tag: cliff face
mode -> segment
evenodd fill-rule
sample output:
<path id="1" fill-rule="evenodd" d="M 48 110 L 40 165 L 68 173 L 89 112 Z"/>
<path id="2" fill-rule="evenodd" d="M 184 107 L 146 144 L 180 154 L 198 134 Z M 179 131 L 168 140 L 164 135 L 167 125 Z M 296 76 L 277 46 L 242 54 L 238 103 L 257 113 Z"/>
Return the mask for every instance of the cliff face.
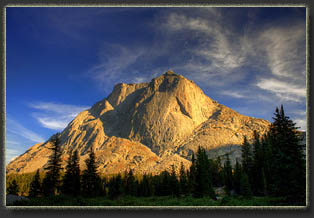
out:
<path id="1" fill-rule="evenodd" d="M 137 173 L 157 173 L 166 169 L 170 169 L 173 164 L 178 171 L 182 161 L 186 168 L 190 165 L 189 158 L 192 152 L 197 150 L 200 145 L 209 151 L 225 146 L 242 145 L 244 135 L 250 140 L 253 136 L 253 130 L 263 133 L 268 129 L 270 123 L 265 120 L 244 116 L 206 96 L 196 84 L 180 75 L 170 71 L 154 79 L 150 83 L 130 84 L 119 83 L 115 86 L 113 92 L 105 99 L 98 102 L 89 109 L 80 113 L 61 133 L 61 142 L 64 162 L 68 157 L 69 153 L 74 150 L 78 150 L 81 158 L 81 168 L 85 167 L 84 162 L 88 148 L 92 145 L 95 151 L 100 172 L 107 174 L 112 174 L 132 169 Z M 31 172 L 46 165 L 49 154 L 47 147 L 50 142 L 32 146 L 26 153 L 13 160 L 7 167 L 7 173 L 17 173 Z"/>

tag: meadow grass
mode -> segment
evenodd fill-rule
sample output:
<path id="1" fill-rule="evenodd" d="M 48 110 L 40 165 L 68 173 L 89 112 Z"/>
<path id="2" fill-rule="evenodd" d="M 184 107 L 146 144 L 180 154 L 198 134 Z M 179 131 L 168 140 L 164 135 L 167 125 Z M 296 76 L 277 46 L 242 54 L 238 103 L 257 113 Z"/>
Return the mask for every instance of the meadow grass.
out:
<path id="1" fill-rule="evenodd" d="M 249 199 L 235 196 L 231 197 L 225 197 L 219 200 L 213 200 L 209 197 L 199 198 L 193 198 L 192 196 L 178 197 L 180 198 L 169 196 L 160 197 L 155 196 L 149 197 L 139 197 L 127 196 L 121 197 L 115 200 L 111 200 L 105 197 L 83 198 L 85 197 L 74 197 L 62 195 L 48 197 L 32 198 L 28 200 L 17 201 L 12 204 L 6 206 L 277 206 L 282 205 L 282 199 L 278 198 L 268 197 L 253 197 Z"/>

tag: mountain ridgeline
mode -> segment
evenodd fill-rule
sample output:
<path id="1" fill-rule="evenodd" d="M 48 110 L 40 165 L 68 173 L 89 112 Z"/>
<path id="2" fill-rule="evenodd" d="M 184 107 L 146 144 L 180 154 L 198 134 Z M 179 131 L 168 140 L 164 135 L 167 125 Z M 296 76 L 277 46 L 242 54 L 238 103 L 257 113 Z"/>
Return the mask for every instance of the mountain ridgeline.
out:
<path id="1" fill-rule="evenodd" d="M 205 95 L 193 81 L 169 71 L 159 77 L 152 79 L 149 83 L 131 84 L 122 83 L 115 85 L 111 94 L 106 98 L 98 102 L 89 109 L 81 112 L 61 133 L 62 164 L 64 166 L 72 151 L 78 151 L 81 169 L 85 167 L 84 162 L 88 155 L 88 150 L 91 146 L 94 150 L 99 173 L 106 174 L 115 174 L 131 169 L 136 173 L 142 174 L 147 173 L 157 174 L 164 170 L 171 170 L 172 164 L 178 173 L 181 162 L 187 169 L 191 164 L 191 154 L 197 151 L 199 146 L 203 147 L 209 155 L 213 157 L 227 153 L 234 159 L 241 156 L 239 151 L 245 136 L 250 142 L 254 137 L 254 131 L 262 135 L 269 129 L 270 123 L 263 119 L 254 118 L 242 115 Z M 44 169 L 46 165 L 51 152 L 48 148 L 51 143 L 48 139 L 45 143 L 40 143 L 33 146 L 24 153 L 10 162 L 7 167 L 7 173 L 24 173 L 33 172 L 39 169 Z"/>

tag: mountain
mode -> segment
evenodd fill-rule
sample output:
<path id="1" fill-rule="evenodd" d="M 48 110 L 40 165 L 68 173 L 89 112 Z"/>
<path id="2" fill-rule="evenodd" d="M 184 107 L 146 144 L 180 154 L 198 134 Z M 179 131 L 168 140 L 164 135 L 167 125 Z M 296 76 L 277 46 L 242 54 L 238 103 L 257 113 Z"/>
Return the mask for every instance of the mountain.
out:
<path id="1" fill-rule="evenodd" d="M 95 152 L 98 166 L 98 171 L 105 174 L 112 174 L 132 169 L 137 173 L 157 173 L 163 170 L 169 170 L 173 164 L 176 170 L 179 170 L 181 162 L 188 168 L 190 164 L 190 159 L 192 152 L 196 152 L 199 146 L 204 147 L 212 157 L 228 152 L 234 154 L 233 159 L 239 156 L 239 149 L 245 135 L 251 141 L 254 130 L 262 134 L 266 132 L 270 125 L 268 121 L 242 115 L 205 95 L 201 89 L 192 81 L 171 71 L 169 71 L 159 77 L 152 79 L 149 83 L 131 84 L 122 83 L 115 85 L 111 94 L 106 98 L 98 102 L 89 109 L 81 112 L 61 133 L 61 143 L 63 164 L 67 159 L 71 151 L 79 150 L 81 168 L 85 167 L 84 161 L 87 156 L 88 147 L 92 146 Z M 50 153 L 49 140 L 44 143 L 34 145 L 23 154 L 9 163 L 7 167 L 7 173 L 21 173 L 32 172 L 39 168 L 43 168 L 47 162 Z"/>

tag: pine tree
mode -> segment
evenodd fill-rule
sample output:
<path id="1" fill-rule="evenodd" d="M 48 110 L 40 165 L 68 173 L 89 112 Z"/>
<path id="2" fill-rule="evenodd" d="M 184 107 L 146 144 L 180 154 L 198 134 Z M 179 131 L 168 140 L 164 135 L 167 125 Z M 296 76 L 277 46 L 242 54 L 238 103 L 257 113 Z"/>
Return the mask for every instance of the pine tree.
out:
<path id="1" fill-rule="evenodd" d="M 36 172 L 35 176 L 34 176 L 33 180 L 30 185 L 29 197 L 39 197 L 41 194 L 41 186 L 40 179 L 39 168 Z"/>
<path id="2" fill-rule="evenodd" d="M 119 198 L 123 193 L 123 183 L 122 178 L 120 172 L 119 174 L 111 178 L 109 182 L 109 187 L 108 194 L 109 198 L 113 200 Z"/>
<path id="3" fill-rule="evenodd" d="M 251 175 L 252 163 L 253 165 L 252 154 L 251 146 L 248 142 L 246 136 L 244 136 L 244 140 L 243 144 L 241 148 L 242 154 L 242 168 L 245 173 L 250 176 Z"/>
<path id="4" fill-rule="evenodd" d="M 235 193 L 239 195 L 241 194 L 241 184 L 242 170 L 241 166 L 238 161 L 237 159 L 236 162 L 233 178 L 233 182 Z"/>
<path id="5" fill-rule="evenodd" d="M 272 183 L 273 178 L 272 173 L 273 164 L 272 159 L 272 149 L 270 133 L 268 132 L 264 134 L 261 141 L 263 157 L 263 168 L 262 170 L 264 182 L 263 181 L 264 187 L 264 195 L 270 195 L 268 194 L 272 192 L 272 187 L 273 181 Z"/>
<path id="6" fill-rule="evenodd" d="M 77 150 L 75 151 L 70 153 L 70 156 L 67 162 L 66 171 L 63 180 L 62 188 L 61 189 L 64 194 L 76 196 L 80 194 L 81 183 L 80 180 L 81 180 L 79 163 L 79 159 L 78 155 Z"/>
<path id="7" fill-rule="evenodd" d="M 170 176 L 169 172 L 165 170 L 166 171 L 163 171 L 160 175 L 160 185 L 158 191 L 158 192 L 160 196 L 164 196 L 171 195 L 172 193 L 172 187 L 170 185 Z"/>
<path id="8" fill-rule="evenodd" d="M 102 193 L 101 180 L 98 174 L 97 173 L 97 167 L 96 163 L 95 154 L 93 150 L 93 147 L 90 147 L 89 152 L 89 157 L 85 160 L 86 168 L 83 172 L 82 175 L 81 188 L 83 196 L 87 196 L 91 197 L 96 196 Z"/>
<path id="9" fill-rule="evenodd" d="M 215 160 L 211 160 L 210 158 L 209 162 L 209 166 L 210 176 L 212 179 L 213 188 L 214 187 L 218 187 L 222 186 L 222 179 L 220 174 L 221 166 L 219 164 L 221 163 L 218 163 L 217 159 Z"/>
<path id="10" fill-rule="evenodd" d="M 222 165 L 220 156 L 219 155 L 215 161 L 215 163 L 218 169 L 217 181 L 216 185 L 218 186 L 216 187 L 220 187 L 224 185 L 224 177 L 223 173 L 224 174 Z"/>
<path id="11" fill-rule="evenodd" d="M 196 161 L 196 170 L 195 174 L 196 178 L 195 182 L 195 186 L 193 190 L 193 196 L 198 198 L 206 196 L 209 196 L 216 200 L 216 196 L 213 189 L 212 184 L 212 178 L 211 178 L 209 169 L 210 169 L 208 156 L 207 156 L 206 152 L 203 148 L 199 147 L 198 149 Z"/>
<path id="12" fill-rule="evenodd" d="M 273 177 L 273 185 L 271 190 L 274 195 L 286 197 L 289 202 L 299 204 L 305 204 L 306 186 L 306 166 L 304 150 L 304 145 L 300 145 L 300 139 L 294 122 L 287 116 L 286 117 L 282 104 L 280 110 L 276 108 L 274 120 L 270 128 L 271 151 L 272 155 L 271 158 L 272 164 L 271 173 Z"/>
<path id="13" fill-rule="evenodd" d="M 264 156 L 262 147 L 258 133 L 254 130 L 254 135 L 253 152 L 253 156 L 251 174 L 251 184 L 255 184 L 253 185 L 252 186 L 252 190 L 254 194 L 260 196 L 265 194 L 265 189 L 264 191 L 265 183 L 264 185 L 265 180 L 263 170 L 264 172 Z"/>
<path id="14" fill-rule="evenodd" d="M 138 191 L 140 196 L 144 197 L 148 197 L 152 195 L 152 188 L 150 180 L 150 176 L 149 176 L 145 174 L 144 173 L 142 180 L 139 185 L 139 189 Z"/>
<path id="15" fill-rule="evenodd" d="M 18 185 L 15 179 L 13 179 L 13 180 L 8 186 L 7 190 L 7 194 L 18 195 L 19 189 Z"/>
<path id="16" fill-rule="evenodd" d="M 179 197 L 180 195 L 180 185 L 177 179 L 175 171 L 174 165 L 172 165 L 172 170 L 170 176 L 169 186 L 172 187 L 172 196 L 174 196 Z"/>
<path id="17" fill-rule="evenodd" d="M 250 198 L 252 195 L 251 188 L 247 174 L 246 174 L 243 170 L 241 174 L 240 185 L 240 194 L 245 197 Z"/>
<path id="18" fill-rule="evenodd" d="M 187 174 L 185 170 L 185 168 L 183 164 L 183 162 L 181 162 L 180 171 L 179 179 L 180 183 L 179 181 L 180 187 L 180 193 L 186 195 L 188 192 L 188 187 Z"/>
<path id="19" fill-rule="evenodd" d="M 132 196 L 136 196 L 137 190 L 136 182 L 135 181 L 135 177 L 134 177 L 132 169 L 130 169 L 126 176 L 125 181 L 126 179 L 125 188 L 125 194 L 128 195 Z"/>
<path id="20" fill-rule="evenodd" d="M 229 156 L 229 154 L 226 155 L 226 160 L 224 164 L 224 170 L 223 168 L 224 174 L 224 179 L 225 189 L 228 195 L 229 193 L 230 195 L 232 188 L 233 190 L 233 183 L 232 168 Z"/>
<path id="21" fill-rule="evenodd" d="M 194 191 L 195 185 L 196 187 L 196 162 L 194 154 L 194 153 L 193 151 L 191 161 L 192 163 L 188 172 L 188 189 L 190 193 L 193 193 Z"/>
<path id="22" fill-rule="evenodd" d="M 55 195 L 57 192 L 59 188 L 60 182 L 60 171 L 62 170 L 61 163 L 61 152 L 60 143 L 61 145 L 60 137 L 60 133 L 58 133 L 53 136 L 52 136 L 50 140 L 52 143 L 52 147 L 48 148 L 53 151 L 52 152 L 51 156 L 50 156 L 46 167 L 45 168 L 47 171 L 43 180 L 42 189 L 43 187 L 43 194 L 46 196 Z"/>
<path id="23" fill-rule="evenodd" d="M 241 195 L 245 197 L 249 198 L 252 196 L 251 187 L 248 178 L 247 174 L 244 172 L 237 159 L 233 176 L 233 184 L 234 190 L 236 194 Z"/>

